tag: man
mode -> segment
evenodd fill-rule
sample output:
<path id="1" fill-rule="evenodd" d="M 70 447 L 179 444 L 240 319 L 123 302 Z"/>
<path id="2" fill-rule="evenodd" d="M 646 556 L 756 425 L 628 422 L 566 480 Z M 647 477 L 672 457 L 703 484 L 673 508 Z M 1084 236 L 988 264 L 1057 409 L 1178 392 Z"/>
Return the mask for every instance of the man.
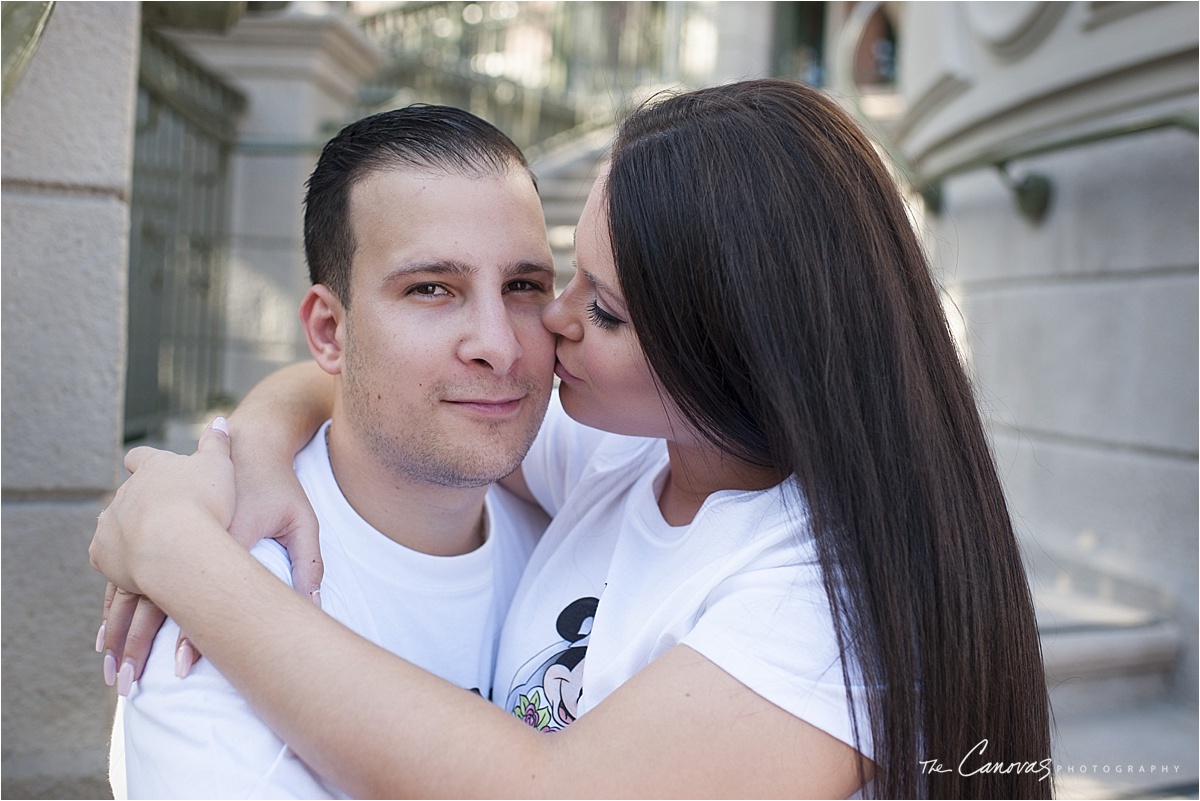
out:
<path id="1" fill-rule="evenodd" d="M 312 356 L 336 383 L 333 417 L 295 459 L 295 469 L 318 517 L 324 566 L 321 608 L 366 638 L 463 687 L 490 698 L 495 646 L 503 616 L 545 517 L 533 507 L 489 485 L 518 467 L 539 428 L 548 401 L 554 362 L 554 341 L 541 325 L 541 311 L 553 294 L 553 266 L 537 191 L 520 150 L 497 129 L 463 111 L 437 106 L 416 106 L 369 117 L 348 126 L 327 144 L 307 187 L 304 242 L 313 285 L 299 309 Z M 344 797 L 296 758 L 207 660 L 200 660 L 186 681 L 176 679 L 172 652 L 179 629 L 172 622 L 162 628 L 143 673 L 117 721 L 124 724 L 125 764 L 130 797 Z M 282 579 L 290 582 L 289 562 L 281 546 L 268 539 L 254 548 L 255 557 Z M 114 762 L 114 787 L 119 785 L 120 765 Z"/>

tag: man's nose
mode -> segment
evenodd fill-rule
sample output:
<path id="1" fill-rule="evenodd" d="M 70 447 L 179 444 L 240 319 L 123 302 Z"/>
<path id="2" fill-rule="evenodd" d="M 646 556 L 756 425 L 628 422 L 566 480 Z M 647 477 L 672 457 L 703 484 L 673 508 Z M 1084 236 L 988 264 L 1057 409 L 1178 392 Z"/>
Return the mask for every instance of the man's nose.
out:
<path id="1" fill-rule="evenodd" d="M 459 358 L 466 362 L 484 363 L 499 375 L 506 375 L 523 355 L 523 349 L 514 327 L 514 320 L 502 297 L 478 299 L 471 304 L 467 320 L 467 329 L 464 333 L 458 347 Z"/>

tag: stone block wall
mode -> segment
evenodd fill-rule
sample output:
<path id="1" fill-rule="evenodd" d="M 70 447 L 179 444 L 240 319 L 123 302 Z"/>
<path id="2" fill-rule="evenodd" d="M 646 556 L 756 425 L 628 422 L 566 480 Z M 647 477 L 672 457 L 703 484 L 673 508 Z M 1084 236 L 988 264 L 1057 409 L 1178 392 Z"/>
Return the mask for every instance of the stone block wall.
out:
<path id="1" fill-rule="evenodd" d="M 1178 622 L 1187 642 L 1176 688 L 1186 697 L 1195 698 L 1197 607 L 1197 257 L 1197 147 L 1194 133 L 1165 129 L 1098 143 L 1021 163 L 1050 177 L 1057 191 L 1047 218 L 1037 226 L 1017 215 L 1010 194 L 995 173 L 981 172 L 948 182 L 945 196 L 952 211 L 936 223 L 948 285 L 966 322 L 966 348 L 990 426 L 1006 487 L 1030 560 L 1043 581 L 1075 581 L 1074 589 L 1153 609 Z"/>
<path id="2" fill-rule="evenodd" d="M 1039 582 L 1151 610 L 1177 623 L 1185 649 L 1175 675 L 1174 697 L 1194 706 L 1197 692 L 1197 418 L 1198 177 L 1197 134 L 1197 5 L 1191 3 L 936 3 L 903 5 L 905 111 L 896 135 L 923 175 L 942 175 L 942 213 L 927 215 L 928 249 L 955 309 L 952 322 L 975 377 L 1017 527 L 1024 538 L 1036 593 Z M 1047 215 L 1038 222 L 1019 214 L 1013 192 L 990 160 L 1004 160 L 1013 179 L 1037 171 L 1051 180 L 1053 192 Z M 1192 126 L 1172 124 L 1113 135 L 1122 129 L 1192 114 Z"/>
<path id="3" fill-rule="evenodd" d="M 108 793 L 106 758 L 115 694 L 102 683 L 100 657 L 92 651 L 105 583 L 89 568 L 87 550 L 96 516 L 117 484 L 120 463 L 125 355 L 129 198 L 139 33 L 139 3 L 58 3 L 27 73 L 4 104 L 2 183 L 3 368 L 2 419 L 3 476 L 2 503 L 3 583 L 3 796 L 8 797 L 102 797 Z"/>

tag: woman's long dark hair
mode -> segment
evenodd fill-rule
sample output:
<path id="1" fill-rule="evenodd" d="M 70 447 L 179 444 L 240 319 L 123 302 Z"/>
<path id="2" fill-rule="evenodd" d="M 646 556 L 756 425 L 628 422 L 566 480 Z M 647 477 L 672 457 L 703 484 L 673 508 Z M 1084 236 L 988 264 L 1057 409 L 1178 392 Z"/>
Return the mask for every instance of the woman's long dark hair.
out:
<path id="1" fill-rule="evenodd" d="M 625 120 L 618 134 L 607 184 L 609 221 L 619 279 L 641 346 L 665 390 L 695 427 L 733 456 L 792 474 L 810 503 L 810 520 L 843 653 L 858 666 L 866 690 L 852 699 L 868 711 L 875 769 L 871 790 L 881 797 L 1018 798 L 1050 796 L 1049 710 L 1032 604 L 1012 526 L 972 392 L 955 349 L 924 255 L 890 175 L 857 125 L 829 99 L 813 89 L 780 80 L 758 80 L 706 89 L 650 103 Z M 938 758 L 949 771 L 923 773 L 920 762 Z M 986 763 L 1002 763 L 1008 770 L 964 775 Z M 978 756 L 957 767 L 974 747 Z"/>

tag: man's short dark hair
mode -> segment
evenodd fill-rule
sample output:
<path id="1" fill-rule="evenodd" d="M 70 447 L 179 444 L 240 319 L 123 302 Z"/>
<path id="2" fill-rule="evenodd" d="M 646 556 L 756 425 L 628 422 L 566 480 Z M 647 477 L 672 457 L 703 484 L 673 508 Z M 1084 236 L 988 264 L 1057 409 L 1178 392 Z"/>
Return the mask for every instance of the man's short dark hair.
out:
<path id="1" fill-rule="evenodd" d="M 521 150 L 500 130 L 469 112 L 446 106 L 417 104 L 368 116 L 346 126 L 324 146 L 317 165 L 307 183 L 304 220 L 304 241 L 311 282 L 328 286 L 348 308 L 351 264 L 356 245 L 349 217 L 350 187 L 374 171 L 413 169 L 473 177 L 501 176 L 515 167 L 529 169 Z"/>

